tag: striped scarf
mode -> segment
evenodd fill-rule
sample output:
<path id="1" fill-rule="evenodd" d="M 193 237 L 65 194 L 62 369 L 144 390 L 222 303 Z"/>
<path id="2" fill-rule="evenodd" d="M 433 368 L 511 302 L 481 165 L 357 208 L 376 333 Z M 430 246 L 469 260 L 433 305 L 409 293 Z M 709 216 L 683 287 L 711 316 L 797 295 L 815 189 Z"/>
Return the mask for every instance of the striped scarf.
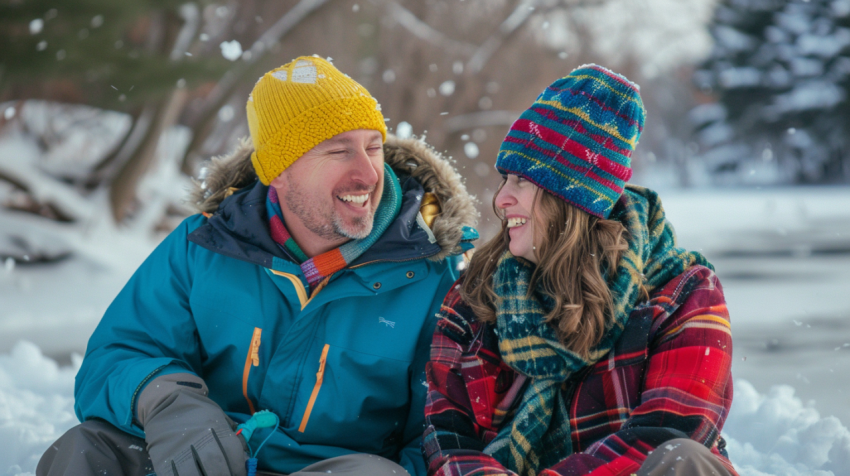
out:
<path id="1" fill-rule="evenodd" d="M 402 195 L 399 180 L 388 165 L 384 163 L 384 186 L 381 200 L 375 214 L 372 230 L 369 235 L 364 238 L 350 241 L 337 248 L 310 258 L 303 252 L 286 229 L 280 207 L 278 195 L 273 187 L 269 187 L 266 204 L 271 236 L 276 243 L 298 261 L 311 289 L 327 277 L 344 268 L 372 246 L 386 230 L 398 214 L 401 206 Z"/>
<path id="2" fill-rule="evenodd" d="M 629 185 L 615 207 L 610 219 L 619 221 L 626 227 L 629 246 L 617 265 L 616 274 L 607 281 L 613 300 L 614 323 L 586 360 L 561 345 L 554 329 L 542 319 L 553 308 L 554 300 L 537 291 L 529 294 L 529 280 L 535 268 L 529 262 L 513 257 L 508 250 L 500 259 L 494 278 L 494 290 L 500 298 L 496 310 L 500 352 L 503 359 L 512 369 L 531 379 L 510 424 L 503 427 L 484 451 L 521 476 L 532 475 L 552 466 L 573 453 L 566 392 L 561 390 L 562 384 L 579 371 L 597 362 L 611 350 L 622 333 L 630 313 L 639 301 L 641 282 L 649 293 L 696 264 L 712 267 L 702 255 L 676 247 L 673 227 L 667 222 L 659 198 L 650 190 Z"/>

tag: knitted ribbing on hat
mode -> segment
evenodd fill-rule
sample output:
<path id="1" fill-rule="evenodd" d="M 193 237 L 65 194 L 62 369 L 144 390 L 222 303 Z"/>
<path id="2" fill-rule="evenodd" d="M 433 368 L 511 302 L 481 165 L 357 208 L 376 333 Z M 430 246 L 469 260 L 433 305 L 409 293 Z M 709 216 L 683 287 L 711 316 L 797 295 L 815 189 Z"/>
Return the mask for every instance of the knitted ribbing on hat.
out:
<path id="1" fill-rule="evenodd" d="M 607 218 L 631 176 L 630 159 L 644 125 L 645 112 L 639 93 L 639 87 L 622 76 L 597 65 L 587 65 L 577 68 L 565 77 L 555 81 L 541 93 L 533 104 L 515 121 L 501 146 L 497 157 L 496 166 L 501 173 L 521 176 L 569 203 L 595 216 Z"/>
<path id="2" fill-rule="evenodd" d="M 317 56 L 302 56 L 262 76 L 256 84 L 247 102 L 246 107 L 249 129 L 255 152 L 251 156 L 255 170 L 262 183 L 267 185 L 292 163 L 318 144 L 341 133 L 358 129 L 379 130 L 386 141 L 386 126 L 378 103 L 365 88 L 333 66 L 330 62 Z"/>
<path id="3" fill-rule="evenodd" d="M 713 266 L 700 254 L 676 247 L 674 231 L 666 218 L 658 196 L 650 190 L 630 185 L 614 207 L 611 219 L 621 222 L 626 227 L 629 247 L 618 262 L 615 274 L 606 280 L 613 300 L 613 320 L 601 342 L 593 348 L 587 360 L 561 345 L 553 327 L 543 320 L 553 306 L 555 301 L 537 290 L 529 294 L 529 285 L 534 265 L 523 259 L 514 258 L 508 250 L 501 258 L 493 278 L 494 290 L 499 298 L 496 309 L 500 353 L 504 362 L 517 372 L 531 378 L 513 417 L 484 450 L 509 469 L 523 476 L 532 475 L 552 466 L 573 453 L 567 396 L 561 385 L 581 370 L 597 362 L 611 350 L 622 334 L 630 313 L 639 302 L 641 283 L 650 293 L 693 265 Z"/>
<path id="4" fill-rule="evenodd" d="M 298 261 L 311 290 L 325 278 L 346 267 L 374 244 L 386 230 L 398 214 L 401 206 L 402 196 L 399 180 L 389 165 L 384 164 L 384 185 L 381 200 L 374 216 L 372 230 L 368 236 L 364 238 L 350 241 L 337 248 L 310 258 L 303 252 L 289 233 L 285 226 L 277 193 L 275 187 L 269 187 L 266 204 L 271 236 L 276 243 Z"/>

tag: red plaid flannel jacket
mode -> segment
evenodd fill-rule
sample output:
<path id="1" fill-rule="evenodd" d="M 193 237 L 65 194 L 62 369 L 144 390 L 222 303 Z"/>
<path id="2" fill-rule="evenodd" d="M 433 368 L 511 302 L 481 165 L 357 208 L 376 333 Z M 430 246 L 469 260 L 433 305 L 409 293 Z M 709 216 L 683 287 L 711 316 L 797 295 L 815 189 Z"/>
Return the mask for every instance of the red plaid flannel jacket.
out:
<path id="1" fill-rule="evenodd" d="M 629 475 L 637 471 L 650 452 L 670 439 L 687 437 L 707 445 L 734 475 L 720 433 L 732 401 L 731 359 L 732 345 L 729 318 L 722 288 L 713 270 L 697 265 L 666 284 L 632 312 L 623 335 L 609 355 L 566 382 L 574 454 L 539 475 L 543 476 L 592 475 Z M 494 326 L 476 321 L 470 308 L 461 300 L 458 284 L 446 295 L 432 343 L 431 360 L 426 369 L 429 387 L 423 448 L 430 475 L 451 476 L 515 475 L 482 451 L 504 424 L 510 424 L 514 405 L 522 394 L 523 378 L 501 361 Z"/>

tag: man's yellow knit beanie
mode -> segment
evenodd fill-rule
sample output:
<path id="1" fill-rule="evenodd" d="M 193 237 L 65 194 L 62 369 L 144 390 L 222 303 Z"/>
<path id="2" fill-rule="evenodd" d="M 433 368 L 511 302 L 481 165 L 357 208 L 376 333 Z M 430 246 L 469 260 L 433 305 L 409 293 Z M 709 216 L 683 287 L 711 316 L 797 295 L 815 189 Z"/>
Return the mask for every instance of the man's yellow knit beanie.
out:
<path id="1" fill-rule="evenodd" d="M 252 155 L 252 163 L 261 182 L 267 185 L 296 160 L 318 144 L 340 133 L 358 129 L 379 130 L 386 141 L 386 126 L 378 103 L 365 88 L 333 66 L 330 62 L 316 56 L 303 56 L 265 74 L 256 84 L 248 100 L 246 108 L 249 128 L 255 151 Z"/>

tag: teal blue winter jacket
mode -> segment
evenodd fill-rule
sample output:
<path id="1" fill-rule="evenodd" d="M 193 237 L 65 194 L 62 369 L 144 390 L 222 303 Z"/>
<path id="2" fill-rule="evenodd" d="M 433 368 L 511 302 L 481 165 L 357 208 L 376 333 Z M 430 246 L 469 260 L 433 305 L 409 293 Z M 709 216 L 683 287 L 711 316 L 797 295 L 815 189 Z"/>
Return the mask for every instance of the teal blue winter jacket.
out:
<path id="1" fill-rule="evenodd" d="M 453 168 L 420 142 L 390 139 L 385 147 L 386 159 L 398 175 L 404 196 L 399 216 L 378 242 L 348 268 L 334 274 L 327 285 L 311 296 L 302 271 L 270 238 L 265 217 L 266 186 L 251 180 L 247 146 L 215 164 L 203 206 L 214 213 L 189 217 L 156 248 L 112 303 L 91 338 L 75 384 L 76 414 L 81 421 L 98 417 L 133 435 L 145 435 L 134 419 L 134 400 L 150 379 L 168 373 L 191 372 L 206 380 L 212 398 L 237 423 L 246 421 L 254 411 L 268 409 L 280 416 L 281 424 L 258 454 L 259 469 L 290 474 L 320 460 L 355 452 L 377 454 L 398 462 L 414 476 L 426 473 L 420 450 L 426 385 L 424 373 L 437 310 L 458 273 L 469 240 L 474 239 L 474 205 Z M 269 435 L 270 430 L 257 431 L 250 442 L 255 446 Z M 221 202 L 223 191 L 234 184 L 245 186 Z"/>

